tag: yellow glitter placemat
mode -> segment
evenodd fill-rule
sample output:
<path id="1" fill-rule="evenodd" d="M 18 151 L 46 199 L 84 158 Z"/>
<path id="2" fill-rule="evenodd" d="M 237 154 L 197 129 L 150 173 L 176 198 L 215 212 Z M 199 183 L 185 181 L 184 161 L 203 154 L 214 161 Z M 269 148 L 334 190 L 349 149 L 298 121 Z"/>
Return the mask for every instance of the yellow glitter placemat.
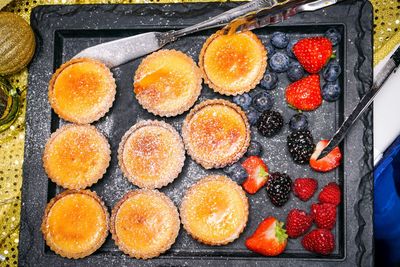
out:
<path id="1" fill-rule="evenodd" d="M 23 95 L 23 105 L 20 116 L 11 128 L 5 132 L 0 134 L 0 266 L 17 266 L 18 250 L 17 251 L 19 232 L 20 210 L 20 201 L 22 178 L 22 170 L 24 143 L 25 95 Z M 400 1 L 396 0 L 371 0 L 374 6 L 374 66 L 389 53 L 400 41 Z M 61 4 L 89 4 L 100 3 L 109 4 L 122 3 L 126 4 L 139 3 L 160 3 L 183 2 L 205 2 L 210 0 L 143 0 L 15 0 L 2 10 L 13 12 L 19 15 L 28 21 L 32 8 L 38 5 Z M 26 87 L 28 74 L 26 69 L 20 73 L 9 77 L 13 84 L 22 88 Z M 8 0 L 0 0 L 0 4 L 6 1 Z"/>

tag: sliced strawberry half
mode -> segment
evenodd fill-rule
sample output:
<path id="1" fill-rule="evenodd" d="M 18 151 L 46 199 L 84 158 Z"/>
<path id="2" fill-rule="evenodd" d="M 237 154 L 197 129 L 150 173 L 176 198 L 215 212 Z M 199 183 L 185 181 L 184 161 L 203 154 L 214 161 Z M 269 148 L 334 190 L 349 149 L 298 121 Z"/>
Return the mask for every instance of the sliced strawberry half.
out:
<path id="1" fill-rule="evenodd" d="M 283 222 L 278 221 L 275 217 L 268 217 L 262 221 L 254 233 L 246 240 L 245 244 L 248 249 L 254 252 L 267 256 L 275 256 L 281 254 L 285 249 L 287 244 L 287 240 L 288 236 L 283 228 Z"/>
<path id="2" fill-rule="evenodd" d="M 257 156 L 249 156 L 242 164 L 242 165 L 248 174 L 248 178 L 243 182 L 242 186 L 246 192 L 250 194 L 254 194 L 261 188 L 265 185 L 268 180 L 269 176 L 268 172 L 268 168 L 267 166 L 261 158 Z"/>
<path id="3" fill-rule="evenodd" d="M 311 168 L 317 171 L 322 172 L 327 172 L 332 170 L 339 166 L 341 162 L 342 156 L 340 149 L 337 147 L 333 149 L 330 153 L 321 159 L 317 160 L 323 149 L 328 145 L 329 141 L 327 140 L 321 140 L 316 146 L 316 148 L 310 159 L 310 164 Z"/>

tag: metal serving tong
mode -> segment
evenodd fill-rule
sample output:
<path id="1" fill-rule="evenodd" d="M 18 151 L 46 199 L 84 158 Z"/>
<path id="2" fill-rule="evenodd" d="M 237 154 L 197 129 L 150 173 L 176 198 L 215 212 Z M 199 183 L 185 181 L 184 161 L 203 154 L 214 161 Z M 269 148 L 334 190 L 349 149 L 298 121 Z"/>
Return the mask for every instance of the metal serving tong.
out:
<path id="1" fill-rule="evenodd" d="M 239 31 L 256 29 L 285 20 L 298 13 L 304 12 L 313 11 L 333 5 L 344 0 L 253 0 L 200 23 L 178 30 L 172 30 L 165 32 L 150 32 L 108 42 L 87 48 L 78 53 L 74 58 L 87 57 L 101 61 L 111 68 L 116 67 L 137 58 L 155 51 L 183 36 L 196 32 L 212 28 L 225 26 L 225 29 L 231 31 Z"/>

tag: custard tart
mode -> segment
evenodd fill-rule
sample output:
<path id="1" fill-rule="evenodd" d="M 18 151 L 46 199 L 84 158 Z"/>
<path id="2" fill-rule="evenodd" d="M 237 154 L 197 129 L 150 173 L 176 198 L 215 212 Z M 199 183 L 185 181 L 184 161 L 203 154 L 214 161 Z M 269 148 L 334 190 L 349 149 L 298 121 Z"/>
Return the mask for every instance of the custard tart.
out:
<path id="1" fill-rule="evenodd" d="M 207 245 L 225 245 L 237 239 L 244 229 L 247 223 L 249 204 L 245 193 L 239 185 L 226 176 L 218 175 L 212 175 L 201 179 L 186 192 L 181 204 L 180 213 L 182 223 L 187 232 L 195 239 Z"/>
<path id="2" fill-rule="evenodd" d="M 251 90 L 261 81 L 267 66 L 267 54 L 264 46 L 255 34 L 249 31 L 237 33 L 226 34 L 221 30 L 210 36 L 204 44 L 201 50 L 199 58 L 199 65 L 203 75 L 204 80 L 214 91 L 224 95 L 233 95 L 242 94 Z"/>
<path id="3" fill-rule="evenodd" d="M 41 228 L 45 240 L 50 249 L 56 253 L 64 257 L 77 259 L 85 257 L 96 251 L 105 241 L 108 234 L 109 222 L 109 217 L 107 209 L 102 201 L 95 192 L 87 190 L 66 190 L 49 201 L 46 208 Z"/>
<path id="4" fill-rule="evenodd" d="M 143 108 L 156 115 L 169 117 L 178 115 L 188 110 L 195 102 L 199 96 L 201 91 L 201 86 L 202 80 L 200 71 L 193 59 L 180 51 L 172 50 L 160 50 L 146 57 L 141 63 L 135 73 L 134 80 L 134 92 L 137 99 Z"/>
<path id="5" fill-rule="evenodd" d="M 216 168 L 222 168 L 235 162 L 241 158 L 247 150 L 250 140 L 250 127 L 246 116 L 240 107 L 226 100 L 218 99 L 213 100 L 207 100 L 195 106 L 185 118 L 182 129 L 182 135 L 188 153 L 192 159 L 207 169 Z"/>
<path id="6" fill-rule="evenodd" d="M 92 123 L 105 115 L 111 107 L 115 98 L 116 90 L 116 86 L 115 81 L 111 72 L 104 64 L 98 61 L 86 58 L 79 58 L 68 61 L 55 71 L 50 81 L 48 94 L 50 105 L 54 110 L 62 119 L 79 124 Z"/>
<path id="7" fill-rule="evenodd" d="M 110 156 L 111 152 L 109 144 L 107 140 L 94 126 L 88 125 L 79 125 L 69 124 L 63 126 L 53 133 L 46 144 L 43 157 L 44 169 L 51 180 L 60 186 L 70 189 L 83 189 L 97 182 L 105 173 L 111 158 Z"/>
<path id="8" fill-rule="evenodd" d="M 112 210 L 111 223 L 111 232 L 117 246 L 125 253 L 132 257 L 139 259 L 146 259 L 156 257 L 168 250 L 176 240 L 180 227 L 179 215 L 177 209 L 171 200 L 166 195 L 156 190 L 140 189 L 128 192 L 116 205 Z"/>
<path id="9" fill-rule="evenodd" d="M 185 149 L 181 138 L 178 132 L 170 125 L 161 121 L 148 120 L 138 122 L 127 131 L 123 137 L 118 150 L 118 155 L 119 165 L 126 177 L 135 185 L 142 188 L 154 189 L 162 187 L 172 182 L 180 173 L 184 164 L 185 158 Z"/>

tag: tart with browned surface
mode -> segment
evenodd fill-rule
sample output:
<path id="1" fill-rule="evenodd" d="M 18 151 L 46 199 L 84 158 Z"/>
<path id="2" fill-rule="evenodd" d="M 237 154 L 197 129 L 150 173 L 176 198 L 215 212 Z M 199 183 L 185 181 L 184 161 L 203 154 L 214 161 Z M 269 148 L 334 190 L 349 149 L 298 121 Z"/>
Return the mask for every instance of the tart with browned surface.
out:
<path id="1" fill-rule="evenodd" d="M 218 175 L 211 175 L 202 179 L 190 188 L 186 193 L 182 201 L 180 212 L 182 223 L 187 232 L 195 239 L 205 244 L 212 245 L 225 245 L 237 239 L 244 229 L 247 223 L 248 217 L 248 201 L 245 193 L 239 185 L 226 176 Z"/>
<path id="2" fill-rule="evenodd" d="M 169 198 L 165 195 L 157 190 L 140 189 L 128 192 L 116 205 L 113 209 L 111 219 L 111 229 L 112 237 L 119 248 L 125 253 L 132 257 L 140 259 L 146 259 L 156 257 L 168 250 L 176 240 L 180 227 L 179 215 L 177 209 Z"/>
<path id="3" fill-rule="evenodd" d="M 250 138 L 250 130 L 248 121 L 246 116 L 240 107 L 226 100 L 220 99 L 207 100 L 195 106 L 185 118 L 182 129 L 182 135 L 188 154 L 198 163 L 207 169 L 216 168 L 221 168 L 233 163 L 240 159 L 244 154 L 249 146 Z"/>
<path id="4" fill-rule="evenodd" d="M 50 200 L 46 207 L 41 228 L 47 244 L 54 252 L 64 257 L 77 259 L 85 257 L 96 251 L 104 242 L 108 234 L 109 220 L 109 216 L 106 208 L 102 200 L 98 197 L 96 193 L 88 190 L 67 190 Z"/>
<path id="5" fill-rule="evenodd" d="M 143 108 L 156 115 L 168 117 L 178 115 L 188 110 L 195 102 L 199 96 L 201 91 L 201 86 L 202 80 L 200 71 L 193 59 L 180 51 L 172 50 L 161 50 L 151 54 L 144 59 L 136 70 L 134 78 L 134 92 L 137 99 Z"/>
<path id="6" fill-rule="evenodd" d="M 116 90 L 116 86 L 115 81 L 111 72 L 104 64 L 98 61 L 86 58 L 77 58 L 69 61 L 60 66 L 50 79 L 48 95 L 51 106 L 54 110 L 62 119 L 79 124 L 91 123 L 99 119 L 105 115 L 111 107 L 115 98 Z"/>
<path id="7" fill-rule="evenodd" d="M 149 120 L 138 122 L 127 131 L 123 137 L 118 150 L 118 156 L 119 164 L 125 176 L 134 184 L 142 188 L 154 189 L 162 187 L 170 183 L 177 178 L 183 167 L 185 158 L 185 149 L 181 138 L 178 132 L 170 125 L 162 121 Z"/>
<path id="8" fill-rule="evenodd" d="M 111 158 L 110 156 L 111 152 L 109 144 L 107 140 L 94 126 L 88 125 L 79 125 L 69 124 L 63 126 L 53 133 L 47 142 L 45 148 L 43 158 L 44 169 L 51 180 L 60 186 L 70 189 L 83 189 L 97 182 L 105 173 Z"/>
<path id="9" fill-rule="evenodd" d="M 249 31 L 242 32 L 238 33 L 226 34 L 221 30 L 210 36 L 204 44 L 201 50 L 199 58 L 199 65 L 202 72 L 205 83 L 216 92 L 226 95 L 235 95 L 242 94 L 251 90 L 261 81 L 267 66 L 267 54 L 264 46 L 255 34 Z"/>

